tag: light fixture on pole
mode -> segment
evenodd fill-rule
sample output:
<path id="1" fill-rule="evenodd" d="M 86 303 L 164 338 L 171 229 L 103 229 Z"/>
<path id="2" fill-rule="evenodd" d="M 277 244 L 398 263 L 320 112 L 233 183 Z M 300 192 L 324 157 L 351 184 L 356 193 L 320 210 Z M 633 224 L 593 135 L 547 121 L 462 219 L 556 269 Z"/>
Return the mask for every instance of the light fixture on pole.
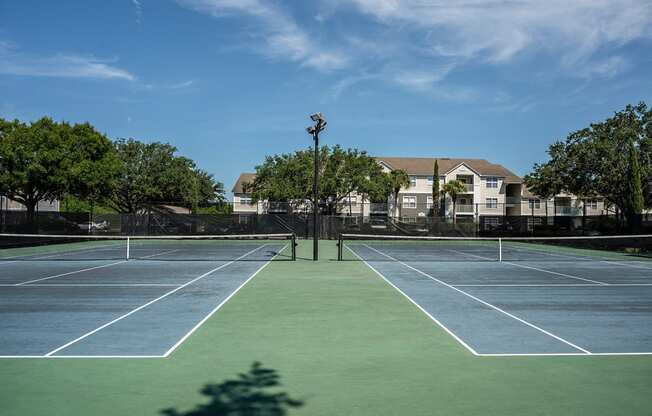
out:
<path id="1" fill-rule="evenodd" d="M 310 116 L 310 119 L 316 124 L 305 129 L 313 137 L 314 145 L 314 162 L 313 185 L 313 260 L 318 261 L 318 240 L 319 236 L 318 223 L 318 184 L 319 162 L 319 133 L 324 130 L 327 124 L 323 117 L 322 113 L 315 113 Z"/>

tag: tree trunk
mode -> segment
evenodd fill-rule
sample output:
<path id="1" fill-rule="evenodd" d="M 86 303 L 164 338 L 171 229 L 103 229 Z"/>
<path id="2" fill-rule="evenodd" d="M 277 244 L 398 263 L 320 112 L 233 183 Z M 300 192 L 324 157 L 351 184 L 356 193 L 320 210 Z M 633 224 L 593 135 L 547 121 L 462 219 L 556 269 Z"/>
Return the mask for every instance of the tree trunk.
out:
<path id="1" fill-rule="evenodd" d="M 36 219 L 36 207 L 39 201 L 35 201 L 30 198 L 26 198 L 24 202 L 26 209 L 28 229 L 31 232 L 38 232 L 38 225 Z"/>
<path id="2" fill-rule="evenodd" d="M 394 199 L 394 215 L 395 219 L 398 219 L 399 217 L 398 198 L 398 194 L 395 194 Z"/>

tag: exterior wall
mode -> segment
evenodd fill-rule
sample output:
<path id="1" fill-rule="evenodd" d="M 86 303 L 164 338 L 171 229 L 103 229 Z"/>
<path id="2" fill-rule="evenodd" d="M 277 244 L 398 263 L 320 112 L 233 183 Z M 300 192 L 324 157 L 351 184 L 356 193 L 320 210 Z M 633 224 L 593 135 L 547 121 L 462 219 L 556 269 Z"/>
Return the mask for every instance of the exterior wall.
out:
<path id="1" fill-rule="evenodd" d="M 262 213 L 262 201 L 254 204 L 247 203 L 246 199 L 250 199 L 250 195 L 242 193 L 243 194 L 234 194 L 233 205 L 233 212 L 236 213 L 249 214 Z"/>

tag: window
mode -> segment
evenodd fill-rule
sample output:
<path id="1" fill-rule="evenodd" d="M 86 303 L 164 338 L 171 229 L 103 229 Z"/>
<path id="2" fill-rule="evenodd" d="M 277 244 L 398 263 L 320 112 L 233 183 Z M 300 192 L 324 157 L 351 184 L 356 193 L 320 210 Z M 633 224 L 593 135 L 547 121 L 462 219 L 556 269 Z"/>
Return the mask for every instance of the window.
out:
<path id="1" fill-rule="evenodd" d="M 427 196 L 427 209 L 431 209 L 433 205 L 433 197 L 431 196 Z"/>
<path id="2" fill-rule="evenodd" d="M 486 187 L 489 188 L 498 188 L 498 178 L 496 177 L 487 177 L 486 180 Z"/>
<path id="3" fill-rule="evenodd" d="M 416 208 L 416 196 L 404 196 L 403 199 L 403 208 Z"/>
<path id="4" fill-rule="evenodd" d="M 529 209 L 540 209 L 540 200 L 538 199 L 529 199 L 528 201 L 529 205 Z"/>
<path id="5" fill-rule="evenodd" d="M 434 185 L 433 184 L 433 177 L 431 176 L 427 176 L 427 184 L 430 186 Z"/>
<path id="6" fill-rule="evenodd" d="M 252 198 L 250 197 L 240 197 L 240 204 L 245 205 L 252 205 Z"/>
<path id="7" fill-rule="evenodd" d="M 498 206 L 498 199 L 496 198 L 487 198 L 486 201 L 486 208 L 491 209 L 496 209 Z"/>
<path id="8" fill-rule="evenodd" d="M 598 201 L 594 199 L 590 199 L 592 200 L 586 200 L 586 208 L 592 210 L 597 210 L 598 208 Z"/>
<path id="9" fill-rule="evenodd" d="M 416 185 L 417 177 L 412 175 L 409 176 L 410 182 L 410 187 L 416 187 Z"/>

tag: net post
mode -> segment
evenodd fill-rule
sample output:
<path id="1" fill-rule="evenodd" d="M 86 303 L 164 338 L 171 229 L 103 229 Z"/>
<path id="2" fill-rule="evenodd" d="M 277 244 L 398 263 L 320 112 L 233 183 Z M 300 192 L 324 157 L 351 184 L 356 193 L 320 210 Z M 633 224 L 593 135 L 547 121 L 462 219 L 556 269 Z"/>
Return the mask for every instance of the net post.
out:
<path id="1" fill-rule="evenodd" d="M 296 261 L 296 249 L 297 245 L 296 240 L 296 235 L 293 233 L 291 236 L 291 257 L 292 261 Z"/>
<path id="2" fill-rule="evenodd" d="M 343 259 L 343 238 L 341 232 L 338 238 L 337 247 L 338 256 L 337 260 L 340 261 L 344 260 Z"/>
<path id="3" fill-rule="evenodd" d="M 127 237 L 126 242 L 126 260 L 129 260 L 130 258 L 130 237 Z"/>
<path id="4" fill-rule="evenodd" d="M 499 262 L 502 262 L 502 238 L 498 238 L 499 257 Z"/>

